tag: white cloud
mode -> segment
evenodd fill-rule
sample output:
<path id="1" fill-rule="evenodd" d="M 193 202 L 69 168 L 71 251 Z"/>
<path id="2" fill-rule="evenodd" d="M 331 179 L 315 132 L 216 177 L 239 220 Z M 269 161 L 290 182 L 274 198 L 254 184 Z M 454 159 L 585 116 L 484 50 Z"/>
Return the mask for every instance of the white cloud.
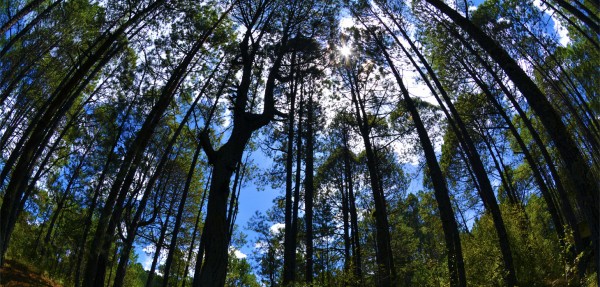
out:
<path id="1" fill-rule="evenodd" d="M 270 228 L 271 233 L 275 234 L 279 234 L 285 227 L 285 224 L 281 223 L 274 223 Z"/>
<path id="2" fill-rule="evenodd" d="M 152 244 L 149 244 L 142 249 L 144 253 L 139 255 L 140 257 L 140 261 L 145 271 L 146 270 L 150 270 L 152 263 L 156 250 L 156 246 Z M 165 262 L 168 254 L 168 250 L 166 248 L 162 248 L 160 252 L 160 255 L 157 264 L 155 272 L 158 274 L 162 275 L 162 273 L 158 270 L 158 266 L 159 266 Z"/>
<path id="3" fill-rule="evenodd" d="M 142 249 L 144 253 L 140 254 L 141 263 L 143 267 L 143 269 L 148 271 L 150 270 L 153 259 L 153 254 L 155 251 L 155 246 L 151 244 L 146 246 Z"/>
<path id="4" fill-rule="evenodd" d="M 510 24 L 510 20 L 503 17 L 499 17 L 501 18 L 498 18 L 497 22 L 500 23 Z"/>
<path id="5" fill-rule="evenodd" d="M 260 253 L 264 253 L 264 249 L 265 251 L 268 246 L 268 243 L 263 240 L 260 240 L 256 242 L 254 246 L 254 249 L 258 250 Z"/>
<path id="6" fill-rule="evenodd" d="M 564 47 L 566 47 L 569 43 L 571 40 L 569 36 L 568 37 L 568 32 L 566 28 L 562 25 L 560 21 L 559 21 L 553 17 L 554 22 L 556 31 L 558 35 L 559 39 L 559 43 Z"/>
<path id="7" fill-rule="evenodd" d="M 231 246 L 229 247 L 229 251 L 231 254 L 232 252 L 234 256 L 239 259 L 243 259 L 247 257 L 247 255 L 240 251 L 240 250 L 233 246 Z"/>
<path id="8" fill-rule="evenodd" d="M 549 13 L 550 9 L 540 0 L 534 0 L 533 5 L 543 12 L 546 16 L 551 18 L 554 25 L 554 29 L 557 35 L 559 43 L 563 46 L 567 46 L 571 40 L 568 35 L 568 31 L 561 23 L 555 13 Z"/>
<path id="9" fill-rule="evenodd" d="M 239 259 L 243 259 L 247 257 L 248 256 L 239 250 L 235 249 L 234 252 L 234 256 Z"/>
<path id="10" fill-rule="evenodd" d="M 151 265 L 153 260 L 153 258 L 149 256 L 146 256 L 142 263 L 143 269 L 147 271 L 149 271 L 151 269 Z"/>

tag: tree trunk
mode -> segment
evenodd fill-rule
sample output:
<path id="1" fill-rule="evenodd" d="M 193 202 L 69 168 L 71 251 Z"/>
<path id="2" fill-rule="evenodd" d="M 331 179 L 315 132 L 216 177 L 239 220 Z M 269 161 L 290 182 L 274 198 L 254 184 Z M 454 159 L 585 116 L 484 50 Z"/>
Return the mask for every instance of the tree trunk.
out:
<path id="1" fill-rule="evenodd" d="M 418 111 L 405 86 L 399 73 L 396 69 L 393 62 L 383 44 L 377 38 L 377 42 L 383 52 L 386 59 L 401 90 L 403 97 L 405 106 L 409 112 L 417 130 L 421 145 L 424 151 L 426 160 L 430 175 L 434 188 L 434 192 L 441 218 L 446 244 L 446 249 L 448 253 L 448 266 L 450 273 L 450 282 L 451 286 L 467 286 L 462 253 L 462 249 L 460 241 L 460 235 L 453 210 L 444 176 L 438 163 L 433 146 Z"/>
<path id="2" fill-rule="evenodd" d="M 71 176 L 63 193 L 62 197 L 59 198 L 56 209 L 51 218 L 50 224 L 47 231 L 46 235 L 44 239 L 44 246 L 42 250 L 46 249 L 50 243 L 53 230 L 56 223 L 61 212 L 68 200 L 68 198 L 71 192 L 72 187 L 80 172 L 85 162 L 84 160 L 87 154 L 91 150 L 92 145 L 88 145 L 85 151 L 81 157 L 79 162 L 73 171 Z"/>
<path id="3" fill-rule="evenodd" d="M 361 246 L 358 225 L 358 219 L 356 207 L 356 199 L 354 193 L 354 187 L 351 162 L 350 160 L 351 154 L 349 147 L 349 130 L 347 126 L 343 129 L 344 157 L 344 172 L 347 185 L 350 217 L 350 224 L 352 232 L 352 243 L 353 251 L 352 249 L 353 265 L 353 273 L 356 278 L 358 285 L 363 282 L 362 273 Z"/>
<path id="4" fill-rule="evenodd" d="M 4 255 L 6 251 L 14 225 L 19 214 L 18 203 L 22 199 L 31 173 L 31 169 L 44 146 L 54 132 L 59 121 L 72 105 L 78 95 L 98 72 L 104 67 L 120 48 L 122 44 L 113 45 L 126 29 L 144 15 L 158 5 L 150 5 L 147 9 L 137 14 L 108 37 L 93 55 L 84 62 L 71 77 L 66 77 L 61 84 L 50 97 L 46 108 L 38 113 L 39 117 L 31 123 L 21 141 L 24 141 L 23 149 L 19 154 L 19 159 L 14 167 L 0 211 L 0 265 L 2 265 Z M 12 165 L 3 167 L 3 174 L 6 169 L 11 170 Z"/>
<path id="5" fill-rule="evenodd" d="M 342 208 L 343 230 L 344 250 L 343 254 L 344 258 L 344 272 L 348 274 L 351 270 L 352 263 L 351 262 L 351 256 L 350 252 L 351 246 L 350 232 L 349 213 L 349 188 L 348 177 L 344 176 L 343 175 L 342 180 L 340 187 L 340 192 L 342 199 Z M 345 176 L 345 169 L 344 174 Z M 343 166 L 346 167 L 346 165 Z"/>
<path id="6" fill-rule="evenodd" d="M 303 119 L 304 109 L 304 92 L 301 88 L 300 95 L 298 113 L 297 135 L 296 138 L 296 162 L 295 179 L 293 195 L 292 220 L 292 237 L 296 239 L 293 241 L 294 248 L 292 249 L 296 252 L 298 241 L 297 242 L 298 234 L 298 225 L 299 219 L 298 215 L 299 211 L 300 195 L 300 191 L 302 184 L 301 179 L 302 163 L 302 159 L 303 155 L 302 148 Z M 297 272 L 297 269 L 294 271 Z"/>
<path id="7" fill-rule="evenodd" d="M 249 114 L 245 110 L 248 89 L 250 85 L 251 62 L 245 63 L 242 81 L 238 89 L 238 94 L 234 111 L 234 126 L 228 141 L 215 152 L 206 133 L 201 135 L 200 141 L 213 168 L 213 172 L 209 194 L 206 219 L 202 234 L 202 244 L 199 252 L 205 253 L 203 261 L 200 253 L 196 263 L 196 269 L 193 283 L 193 287 L 204 286 L 224 286 L 228 260 L 228 238 L 229 228 L 227 220 L 227 200 L 229 196 L 231 177 L 237 165 L 241 160 L 244 149 L 254 131 L 267 124 L 273 116 L 274 109 L 271 105 L 275 83 L 275 74 L 281 65 L 282 53 L 276 59 L 270 72 L 265 91 L 265 112 L 260 115 Z"/>
<path id="8" fill-rule="evenodd" d="M 120 210 L 137 169 L 150 138 L 179 86 L 187 74 L 187 70 L 193 59 L 208 38 L 226 16 L 231 8 L 222 14 L 218 20 L 196 41 L 181 63 L 176 68 L 165 85 L 158 100 L 145 120 L 143 125 L 129 149 L 122 163 L 116 178 L 106 202 L 105 207 L 101 216 L 94 239 L 93 246 L 106 246 L 110 247 L 110 238 L 120 218 L 121 214 Z M 91 252 L 86 271 L 86 276 L 84 280 L 84 285 L 88 286 L 92 282 L 96 282 L 100 285 L 101 278 L 96 278 L 96 272 L 106 267 L 98 264 L 100 257 L 105 257 L 107 248 L 104 248 L 97 251 Z M 144 193 L 143 200 L 147 198 L 147 193 Z M 104 258 L 103 262 L 107 262 Z"/>
<path id="9" fill-rule="evenodd" d="M 370 139 L 370 126 L 367 119 L 368 115 L 364 107 L 364 99 L 361 98 L 359 88 L 355 80 L 356 74 L 349 75 L 351 86 L 351 94 L 355 109 L 355 116 L 359 126 L 359 130 L 364 143 L 367 160 L 367 164 L 375 208 L 374 214 L 376 229 L 376 256 L 378 280 L 377 285 L 386 287 L 395 285 L 393 261 L 393 256 L 391 249 L 389 230 L 389 225 L 387 215 L 385 198 L 380 183 L 376 155 Z"/>
<path id="10" fill-rule="evenodd" d="M 479 55 L 478 55 L 465 39 L 457 35 L 457 36 L 469 51 L 476 57 L 478 61 L 493 78 L 500 87 L 503 92 L 509 100 L 525 125 L 539 149 L 554 181 L 554 182 L 559 200 L 559 204 L 568 224 L 571 226 L 574 238 L 576 253 L 581 252 L 585 248 L 581 239 L 579 229 L 573 208 L 571 206 L 570 201 L 562 180 L 554 164 L 553 159 L 548 150 L 546 145 L 526 113 L 521 107 L 514 95 L 504 84 L 500 78 L 488 63 Z M 471 71 L 467 67 L 466 71 Z M 479 80 L 476 76 L 474 80 Z M 464 62 L 462 66 L 466 65 Z"/>
<path id="11" fill-rule="evenodd" d="M 52 9 L 62 2 L 62 0 L 57 0 L 46 8 L 45 10 L 40 13 L 30 22 L 21 30 L 14 36 L 10 38 L 10 40 L 4 45 L 0 51 L 0 60 L 4 56 L 17 41 L 28 33 L 32 29 L 42 20 L 43 20 Z M 0 32 L 0 35 L 4 34 L 4 32 Z M 41 0 L 34 0 L 39 1 Z"/>
<path id="12" fill-rule="evenodd" d="M 192 257 L 193 247 L 195 246 L 195 242 L 197 234 L 197 229 L 202 215 L 202 211 L 207 193 L 208 185 L 209 184 L 212 177 L 212 169 L 211 172 L 211 176 L 209 177 L 205 188 L 204 188 L 202 197 L 196 218 L 193 231 L 192 234 L 192 238 L 188 252 L 187 258 L 182 279 L 182 287 L 185 287 L 187 281 L 187 277 L 189 268 L 189 261 L 190 263 Z"/>
<path id="13" fill-rule="evenodd" d="M 200 140 L 209 162 L 213 167 L 213 175 L 210 188 L 206 219 L 202 234 L 202 241 L 196 265 L 193 286 L 224 286 L 226 277 L 228 258 L 229 228 L 227 218 L 227 200 L 229 195 L 231 177 L 236 167 L 241 161 L 244 150 L 254 131 L 268 124 L 278 113 L 275 107 L 274 91 L 289 37 L 290 23 L 286 23 L 279 46 L 276 50 L 274 59 L 265 84 L 262 113 L 258 114 L 247 111 L 250 87 L 252 80 L 254 62 L 260 40 L 253 39 L 253 26 L 260 17 L 265 16 L 267 23 L 272 15 L 263 15 L 266 3 L 262 3 L 253 13 L 251 22 L 239 46 L 241 54 L 242 72 L 240 83 L 236 87 L 237 91 L 233 107 L 233 127 L 230 135 L 226 142 L 215 152 L 207 132 L 200 134 Z M 249 45 L 252 37 L 253 43 Z"/>
<path id="14" fill-rule="evenodd" d="M 293 64 L 294 60 L 292 60 L 292 70 L 291 74 L 292 80 L 290 98 L 290 105 L 288 119 L 287 152 L 286 150 L 286 178 L 285 209 L 284 259 L 283 270 L 283 286 L 286 286 L 295 281 L 296 261 L 296 250 L 295 246 L 296 238 L 292 231 L 293 227 L 293 223 L 296 219 L 292 217 L 293 203 L 292 201 L 293 193 L 292 187 L 293 151 L 294 129 L 295 113 L 296 85 L 294 77 L 294 69 Z"/>
<path id="15" fill-rule="evenodd" d="M 307 120 L 306 143 L 305 182 L 304 186 L 305 190 L 305 213 L 306 235 L 306 283 L 311 285 L 313 280 L 313 218 L 314 184 L 314 131 L 313 127 L 314 123 L 313 96 L 311 91 L 309 94 L 307 109 Z"/>
<path id="16" fill-rule="evenodd" d="M 147 280 L 145 286 L 149 287 L 153 286 L 153 281 L 159 257 L 163 247 L 166 235 L 166 232 L 169 226 L 169 222 L 171 218 L 171 215 L 175 200 L 173 200 L 177 197 L 173 197 L 169 205 L 163 226 L 161 227 L 161 231 L 156 245 L 155 252 L 151 266 L 151 268 L 148 274 Z M 124 280 L 116 278 L 115 281 L 115 285 L 117 285 L 117 280 L 122 281 Z M 122 282 L 119 282 L 119 286 L 122 286 Z M 164 285 L 164 278 L 163 283 Z"/>
<path id="17" fill-rule="evenodd" d="M 251 131 L 245 131 L 242 136 L 238 130 L 236 136 L 241 141 L 230 142 L 225 146 L 220 149 L 218 155 L 216 155 L 213 167 L 213 175 L 208 200 L 207 215 L 202 233 L 202 241 L 205 258 L 198 258 L 196 265 L 196 271 L 193 284 L 194 287 L 205 286 L 224 286 L 228 259 L 228 241 L 227 241 L 229 229 L 228 223 L 226 218 L 227 210 L 227 201 L 230 190 L 229 186 L 231 177 L 235 168 L 235 163 L 241 161 L 241 155 L 245 146 L 251 135 Z"/>
<path id="18" fill-rule="evenodd" d="M 197 162 L 201 150 L 201 146 L 199 143 L 193 156 L 193 158 L 186 180 L 184 189 L 179 204 L 174 227 L 172 234 L 171 241 L 169 247 L 169 252 L 166 260 L 164 269 L 163 274 L 163 286 L 167 287 L 171 267 L 174 254 L 177 247 L 177 239 L 181 224 L 184 208 L 185 210 L 185 205 Z"/>

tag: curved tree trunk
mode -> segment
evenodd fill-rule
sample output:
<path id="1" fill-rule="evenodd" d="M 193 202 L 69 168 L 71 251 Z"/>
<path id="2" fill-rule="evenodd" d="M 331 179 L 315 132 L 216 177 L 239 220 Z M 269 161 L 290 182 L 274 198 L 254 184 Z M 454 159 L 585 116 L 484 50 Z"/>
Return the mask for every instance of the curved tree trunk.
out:
<path id="1" fill-rule="evenodd" d="M 460 235 L 453 210 L 444 176 L 438 163 L 433 146 L 421 119 L 419 113 L 404 84 L 401 77 L 381 40 L 376 38 L 377 43 L 383 52 L 386 59 L 401 90 L 403 97 L 405 106 L 410 114 L 418 134 L 420 142 L 425 154 L 426 161 L 434 188 L 434 192 L 440 215 L 446 243 L 446 249 L 448 253 L 448 265 L 450 276 L 450 282 L 451 286 L 467 286 L 462 253 L 462 249 L 460 241 Z"/>
<path id="2" fill-rule="evenodd" d="M 564 238 L 565 234 L 563 224 L 548 187 L 544 181 L 537 163 L 529 151 L 525 143 L 510 119 L 498 101 L 488 88 L 465 63 L 461 61 L 465 69 L 475 81 L 496 109 L 507 124 L 511 133 L 517 142 L 523 153 L 527 162 L 531 169 L 535 180 L 546 203 L 557 232 L 558 238 Z"/>
<path id="3" fill-rule="evenodd" d="M 10 40 L 4 45 L 0 51 L 0 60 L 4 56 L 17 41 L 28 33 L 32 29 L 42 20 L 45 18 L 50 11 L 64 0 L 57 0 L 46 8 L 21 30 L 14 36 L 10 38 Z M 4 32 L 0 32 L 0 35 L 4 34 Z M 35 0 L 35 2 L 41 0 Z"/>
<path id="4" fill-rule="evenodd" d="M 196 55 L 208 38 L 221 22 L 230 10 L 227 10 L 194 44 L 183 60 L 176 68 L 165 85 L 158 100 L 146 118 L 121 165 L 115 181 L 112 186 L 99 222 L 92 246 L 103 246 L 105 247 L 91 252 L 86 271 L 86 276 L 84 280 L 84 285 L 88 286 L 91 282 L 95 282 L 96 286 L 102 285 L 102 277 L 96 277 L 97 272 L 102 272 L 107 267 L 99 262 L 107 262 L 106 258 L 107 252 L 112 243 L 111 237 L 121 217 L 122 206 L 132 182 L 138 166 L 142 159 L 143 153 L 161 117 L 168 107 L 178 88 L 185 77 L 189 66 Z M 146 189 L 140 205 L 142 209 L 145 206 L 149 193 Z M 136 221 L 142 213 L 137 211 L 133 224 L 137 224 Z"/>
<path id="5" fill-rule="evenodd" d="M 425 67 L 442 96 L 449 110 L 444 107 L 444 104 L 431 84 L 425 75 L 399 40 L 391 31 L 387 25 L 380 19 L 380 23 L 382 23 L 395 40 L 397 45 L 399 45 L 420 74 L 440 105 L 446 116 L 452 129 L 458 138 L 460 144 L 464 151 L 472 170 L 472 175 L 477 186 L 478 191 L 486 209 L 491 213 L 498 236 L 504 264 L 508 273 L 506 278 L 507 284 L 511 286 L 516 284 L 516 277 L 513 265 L 512 254 L 508 240 L 505 226 L 490 182 L 478 152 L 475 147 L 463 122 L 446 92 L 433 70 L 426 60 L 416 47 L 408 35 L 394 17 L 392 17 L 395 24 Z M 387 53 L 382 43 L 379 43 L 384 52 Z M 460 276 L 464 277 L 464 266 L 461 274 L 458 270 Z M 388 16 L 393 16 L 389 11 Z M 402 78 L 398 75 L 397 80 Z"/>
<path id="6" fill-rule="evenodd" d="M 51 96 L 45 109 L 40 111 L 28 128 L 21 140 L 24 148 L 19 152 L 18 161 L 14 167 L 0 210 L 0 266 L 3 261 L 14 225 L 19 214 L 18 202 L 27 198 L 23 198 L 31 172 L 32 168 L 44 147 L 54 133 L 57 124 L 74 102 L 78 96 L 89 83 L 121 48 L 124 44 L 115 42 L 125 33 L 126 29 L 135 24 L 149 12 L 157 8 L 161 1 L 157 1 L 150 5 L 142 11 L 134 16 L 113 33 L 109 35 L 99 48 L 77 68 L 77 72 L 70 77 L 65 77 L 63 81 Z M 3 166 L 3 171 L 11 170 L 12 164 Z"/>

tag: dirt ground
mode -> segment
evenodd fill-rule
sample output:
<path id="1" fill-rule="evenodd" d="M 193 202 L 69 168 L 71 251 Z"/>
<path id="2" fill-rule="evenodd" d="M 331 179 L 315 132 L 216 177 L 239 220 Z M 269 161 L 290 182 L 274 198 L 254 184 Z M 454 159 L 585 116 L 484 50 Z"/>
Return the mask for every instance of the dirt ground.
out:
<path id="1" fill-rule="evenodd" d="M 62 285 L 58 284 L 47 278 L 40 272 L 33 270 L 26 265 L 13 260 L 6 260 L 4 267 L 0 268 L 0 287 L 36 287 L 40 286 L 49 287 L 62 287 Z"/>

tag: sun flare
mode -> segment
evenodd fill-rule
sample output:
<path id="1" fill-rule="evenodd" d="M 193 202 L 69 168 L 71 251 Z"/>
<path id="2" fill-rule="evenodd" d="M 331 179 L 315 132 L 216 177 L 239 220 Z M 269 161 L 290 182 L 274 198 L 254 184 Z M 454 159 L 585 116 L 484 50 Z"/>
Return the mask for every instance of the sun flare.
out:
<path id="1" fill-rule="evenodd" d="M 350 47 L 345 45 L 339 48 L 339 52 L 340 52 L 342 56 L 347 57 L 351 55 L 352 51 Z"/>

